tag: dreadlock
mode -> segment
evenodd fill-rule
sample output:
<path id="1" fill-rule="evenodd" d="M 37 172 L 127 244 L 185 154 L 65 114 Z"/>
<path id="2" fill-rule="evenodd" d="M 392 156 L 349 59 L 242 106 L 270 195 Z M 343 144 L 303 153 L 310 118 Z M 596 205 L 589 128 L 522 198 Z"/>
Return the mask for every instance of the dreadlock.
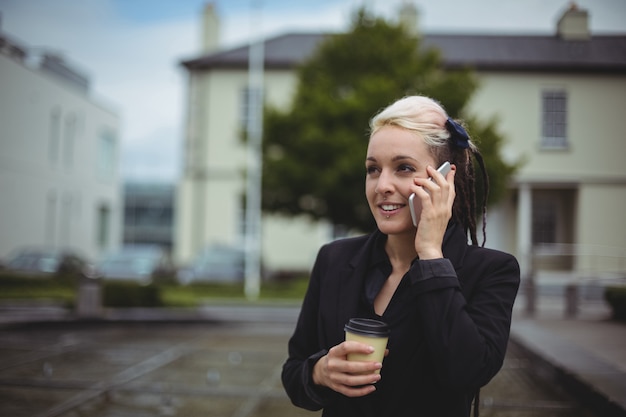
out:
<path id="1" fill-rule="evenodd" d="M 435 151 L 439 159 L 443 161 L 447 160 L 456 166 L 455 187 L 457 193 L 453 207 L 453 212 L 452 216 L 455 221 L 463 226 L 463 230 L 470 238 L 473 245 L 478 245 L 477 230 L 477 215 L 476 170 L 472 158 L 473 155 L 481 171 L 482 185 L 484 191 L 481 203 L 482 231 L 483 237 L 481 246 L 484 246 L 486 242 L 486 211 L 489 188 L 489 182 L 483 157 L 476 147 L 461 148 L 450 142 L 448 146 L 437 149 Z"/>

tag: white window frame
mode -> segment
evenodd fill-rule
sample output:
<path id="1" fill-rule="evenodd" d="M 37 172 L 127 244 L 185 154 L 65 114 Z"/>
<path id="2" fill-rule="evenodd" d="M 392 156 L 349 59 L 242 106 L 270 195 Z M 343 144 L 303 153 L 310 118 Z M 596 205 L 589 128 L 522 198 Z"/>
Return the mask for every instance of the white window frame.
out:
<path id="1" fill-rule="evenodd" d="M 541 143 L 540 145 L 542 149 L 565 149 L 569 148 L 567 123 L 568 119 L 568 96 L 566 91 L 562 89 L 547 89 L 542 91 L 541 102 Z"/>

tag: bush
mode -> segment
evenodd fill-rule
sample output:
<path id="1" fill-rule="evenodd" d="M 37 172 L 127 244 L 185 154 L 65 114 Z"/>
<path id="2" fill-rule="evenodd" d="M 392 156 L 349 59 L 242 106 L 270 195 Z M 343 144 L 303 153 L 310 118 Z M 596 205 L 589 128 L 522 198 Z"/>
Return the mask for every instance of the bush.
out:
<path id="1" fill-rule="evenodd" d="M 147 285 L 143 285 L 133 282 L 122 282 L 111 281 L 103 283 L 103 303 L 105 307 L 160 307 L 164 305 L 161 296 L 159 287 L 153 284 Z"/>
<path id="2" fill-rule="evenodd" d="M 626 320 L 626 287 L 621 286 L 619 287 L 607 287 L 604 294 L 605 300 L 608 302 L 612 309 L 613 314 L 613 318 L 617 320 Z"/>

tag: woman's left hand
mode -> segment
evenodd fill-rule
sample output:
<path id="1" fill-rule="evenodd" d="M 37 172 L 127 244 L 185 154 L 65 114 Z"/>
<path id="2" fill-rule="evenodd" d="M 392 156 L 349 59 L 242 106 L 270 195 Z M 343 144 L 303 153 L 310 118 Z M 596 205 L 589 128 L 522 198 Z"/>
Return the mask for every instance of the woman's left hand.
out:
<path id="1" fill-rule="evenodd" d="M 415 178 L 414 183 L 419 186 L 415 192 L 420 200 L 422 208 L 415 238 L 415 249 L 420 259 L 435 259 L 443 257 L 442 249 L 443 237 L 452 214 L 452 209 L 455 197 L 454 179 L 456 168 L 453 164 L 451 171 L 445 177 L 431 166 L 427 166 L 427 172 L 433 181 L 423 178 Z"/>

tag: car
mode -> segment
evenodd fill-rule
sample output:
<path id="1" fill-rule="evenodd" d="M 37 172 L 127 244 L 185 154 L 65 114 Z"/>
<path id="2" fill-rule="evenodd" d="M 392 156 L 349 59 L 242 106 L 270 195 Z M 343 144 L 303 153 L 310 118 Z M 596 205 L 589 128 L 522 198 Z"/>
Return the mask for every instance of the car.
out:
<path id="1" fill-rule="evenodd" d="M 245 274 L 245 252 L 242 248 L 220 245 L 212 245 L 203 251 L 187 266 L 179 269 L 177 273 L 177 278 L 180 284 L 186 285 L 195 282 L 243 282 Z"/>
<path id="2" fill-rule="evenodd" d="M 103 257 L 96 267 L 96 271 L 98 276 L 106 280 L 119 280 L 134 281 L 144 284 L 149 284 L 161 278 L 165 279 L 166 277 L 175 275 L 175 269 L 171 261 L 168 251 L 160 246 L 141 245 L 139 246 L 125 246 L 118 250 L 109 253 Z"/>
<path id="3" fill-rule="evenodd" d="M 59 249 L 44 247 L 31 247 L 15 250 L 4 263 L 4 270 L 21 274 L 58 276 L 63 275 L 79 275 L 77 274 L 90 275 L 92 272 L 93 266 L 85 257 L 70 249 Z"/>

